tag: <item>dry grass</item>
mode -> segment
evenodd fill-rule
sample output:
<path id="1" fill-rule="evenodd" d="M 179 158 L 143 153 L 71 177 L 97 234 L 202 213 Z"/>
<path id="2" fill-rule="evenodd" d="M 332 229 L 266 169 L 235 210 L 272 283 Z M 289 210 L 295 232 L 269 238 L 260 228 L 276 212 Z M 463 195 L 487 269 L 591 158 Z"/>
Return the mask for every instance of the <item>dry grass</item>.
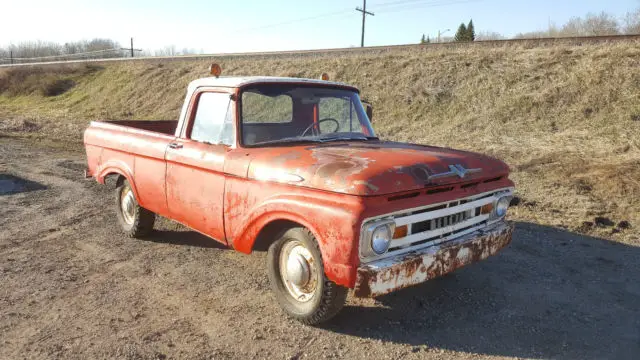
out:
<path id="1" fill-rule="evenodd" d="M 84 77 L 101 69 L 101 68 L 95 65 L 72 65 L 68 66 L 59 66 L 54 68 L 48 67 L 22 67 L 10 68 L 0 73 L 0 92 L 8 97 L 25 96 L 37 94 L 47 97 L 60 95 L 71 89 L 75 84 L 75 79 Z"/>
<path id="2" fill-rule="evenodd" d="M 326 71 L 334 79 L 355 84 L 375 107 L 374 126 L 382 138 L 460 148 L 492 154 L 510 163 L 522 202 L 512 211 L 516 218 L 628 242 L 640 243 L 640 45 L 631 41 L 626 43 L 558 46 L 531 48 L 525 46 L 477 47 L 393 51 L 352 55 L 262 58 L 218 58 L 226 75 L 265 75 L 315 77 Z M 177 118 L 188 81 L 206 75 L 208 61 L 162 62 L 144 62 L 107 64 L 103 69 L 73 78 L 75 86 L 60 96 L 46 97 L 36 92 L 10 95 L 11 88 L 0 95 L 0 119 L 25 119 L 38 125 L 37 136 L 59 137 L 79 141 L 87 121 L 96 118 L 149 119 L 172 119 Z M 630 221 L 631 229 L 619 229 L 615 226 L 622 221 Z M 608 225 L 597 217 L 610 219 L 615 225 Z"/>

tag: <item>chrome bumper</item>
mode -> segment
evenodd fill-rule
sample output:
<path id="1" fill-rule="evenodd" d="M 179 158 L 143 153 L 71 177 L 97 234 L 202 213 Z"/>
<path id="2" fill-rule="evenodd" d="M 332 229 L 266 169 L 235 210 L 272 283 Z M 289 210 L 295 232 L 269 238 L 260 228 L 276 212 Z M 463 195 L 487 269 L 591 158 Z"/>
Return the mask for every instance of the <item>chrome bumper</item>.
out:
<path id="1" fill-rule="evenodd" d="M 506 221 L 502 221 L 474 232 L 450 241 L 422 249 L 365 264 L 358 268 L 355 290 L 355 297 L 376 297 L 441 276 L 461 267 L 484 259 L 495 254 L 511 242 L 514 225 Z"/>

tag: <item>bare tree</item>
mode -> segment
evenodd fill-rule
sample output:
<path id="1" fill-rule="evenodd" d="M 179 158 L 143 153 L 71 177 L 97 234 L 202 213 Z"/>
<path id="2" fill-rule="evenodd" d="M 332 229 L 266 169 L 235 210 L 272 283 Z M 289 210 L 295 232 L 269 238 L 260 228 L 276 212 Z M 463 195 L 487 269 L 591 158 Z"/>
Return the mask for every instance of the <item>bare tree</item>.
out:
<path id="1" fill-rule="evenodd" d="M 501 34 L 496 32 L 490 31 L 481 31 L 476 34 L 476 40 L 482 41 L 495 40 L 501 40 L 506 38 Z"/>
<path id="2" fill-rule="evenodd" d="M 154 51 L 154 55 L 157 56 L 174 56 L 178 54 L 178 52 L 175 45 L 168 45 L 161 49 L 158 49 Z"/>
<path id="3" fill-rule="evenodd" d="M 83 40 L 61 44 L 39 40 L 35 41 L 28 41 L 10 45 L 6 48 L 0 48 L 0 58 L 5 58 L 4 62 L 8 62 L 9 53 L 17 62 L 30 62 L 48 59 L 62 60 L 67 59 L 90 58 L 101 57 L 99 58 L 114 57 L 120 57 L 124 56 L 124 52 L 120 50 L 120 44 L 110 39 L 105 39 L 98 38 L 90 40 Z M 77 54 L 83 54 L 80 56 L 74 56 Z"/>
<path id="4" fill-rule="evenodd" d="M 634 12 L 628 12 L 623 20 L 624 24 L 623 30 L 625 34 L 640 34 L 640 8 Z"/>
<path id="5" fill-rule="evenodd" d="M 515 38 L 533 38 L 556 37 L 591 36 L 617 35 L 622 33 L 620 23 L 613 15 L 604 12 L 598 14 L 590 13 L 583 18 L 579 17 L 573 17 L 559 29 L 555 24 L 550 24 L 547 30 L 516 34 Z M 631 25 L 632 29 L 634 24 L 638 24 L 640 21 L 633 22 L 633 15 L 628 15 L 629 20 L 624 22 Z M 636 17 L 640 15 L 635 15 Z"/>
<path id="6" fill-rule="evenodd" d="M 601 12 L 600 14 L 588 14 L 583 22 L 583 31 L 581 35 L 586 36 L 591 36 L 614 35 L 620 34 L 620 25 L 617 19 L 613 16 L 605 12 Z"/>
<path id="7" fill-rule="evenodd" d="M 202 50 L 199 51 L 194 48 L 183 48 L 181 52 L 179 53 L 182 55 L 188 55 L 201 54 L 202 52 Z"/>

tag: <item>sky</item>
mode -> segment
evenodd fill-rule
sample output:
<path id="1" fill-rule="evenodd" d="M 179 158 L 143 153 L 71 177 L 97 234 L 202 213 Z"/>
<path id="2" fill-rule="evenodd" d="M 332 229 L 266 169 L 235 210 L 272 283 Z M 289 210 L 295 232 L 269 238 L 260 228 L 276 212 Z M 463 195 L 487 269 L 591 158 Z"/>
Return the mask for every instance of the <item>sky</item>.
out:
<path id="1" fill-rule="evenodd" d="M 153 51 L 172 44 L 179 50 L 186 48 L 211 53 L 313 49 L 360 46 L 362 14 L 354 9 L 362 6 L 362 0 L 274 0 L 270 1 L 248 0 L 182 0 L 178 1 L 142 0 L 0 0 L 3 15 L 0 24 L 0 46 L 32 40 L 52 41 L 61 43 L 99 37 L 112 39 L 127 47 L 130 37 L 134 37 L 134 47 Z M 417 43 L 423 34 L 436 39 L 438 31 L 452 30 L 445 34 L 451 36 L 461 22 L 468 22 L 472 17 L 477 32 L 486 31 L 497 32 L 509 37 L 518 33 L 546 29 L 550 23 L 561 25 L 572 17 L 604 11 L 619 17 L 640 7 L 639 0 L 368 0 L 367 9 L 376 15 L 366 17 L 365 46 Z"/>

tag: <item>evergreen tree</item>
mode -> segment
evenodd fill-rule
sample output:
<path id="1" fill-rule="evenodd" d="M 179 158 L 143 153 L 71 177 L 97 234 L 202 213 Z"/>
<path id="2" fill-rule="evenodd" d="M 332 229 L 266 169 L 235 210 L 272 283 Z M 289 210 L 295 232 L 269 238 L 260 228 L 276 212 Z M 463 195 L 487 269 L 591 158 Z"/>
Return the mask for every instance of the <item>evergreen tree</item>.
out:
<path id="1" fill-rule="evenodd" d="M 467 29 L 464 23 L 461 23 L 454 37 L 454 41 L 459 42 L 467 41 L 468 35 Z"/>
<path id="2" fill-rule="evenodd" d="M 475 41 L 475 36 L 476 38 L 475 31 L 473 21 L 472 19 L 471 19 L 467 27 L 467 41 Z"/>
<path id="3" fill-rule="evenodd" d="M 423 34 L 421 39 L 420 44 L 426 44 L 427 42 L 427 41 L 424 34 Z"/>
<path id="4" fill-rule="evenodd" d="M 428 35 L 427 38 L 426 43 L 429 44 L 431 43 L 430 37 Z"/>

